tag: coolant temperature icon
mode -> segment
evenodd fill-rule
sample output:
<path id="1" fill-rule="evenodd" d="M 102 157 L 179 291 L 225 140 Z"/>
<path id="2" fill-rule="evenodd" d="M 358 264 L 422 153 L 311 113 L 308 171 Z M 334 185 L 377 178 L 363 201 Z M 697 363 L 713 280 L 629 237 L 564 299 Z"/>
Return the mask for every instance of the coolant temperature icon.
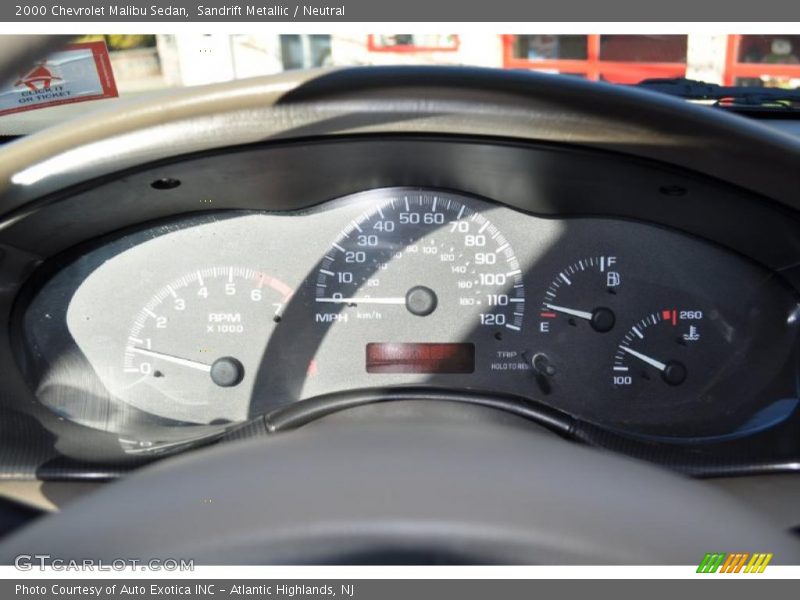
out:
<path id="1" fill-rule="evenodd" d="M 698 331 L 696 326 L 690 325 L 688 333 L 684 333 L 682 337 L 684 341 L 691 342 L 697 341 L 700 339 L 700 335 Z"/>

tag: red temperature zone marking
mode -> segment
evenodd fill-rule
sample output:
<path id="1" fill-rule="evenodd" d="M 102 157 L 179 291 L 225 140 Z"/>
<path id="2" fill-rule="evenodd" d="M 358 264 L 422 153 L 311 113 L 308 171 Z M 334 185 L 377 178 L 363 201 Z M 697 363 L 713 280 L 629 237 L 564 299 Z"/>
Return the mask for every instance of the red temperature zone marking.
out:
<path id="1" fill-rule="evenodd" d="M 671 310 L 667 309 L 662 311 L 662 319 L 665 321 L 670 321 L 674 327 L 677 325 L 677 310 L 673 309 Z"/>

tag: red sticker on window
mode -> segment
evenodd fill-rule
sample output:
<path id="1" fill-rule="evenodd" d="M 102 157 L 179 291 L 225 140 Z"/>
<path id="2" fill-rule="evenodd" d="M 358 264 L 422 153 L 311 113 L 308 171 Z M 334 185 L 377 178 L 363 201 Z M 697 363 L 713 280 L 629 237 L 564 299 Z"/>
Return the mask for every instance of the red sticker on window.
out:
<path id="1" fill-rule="evenodd" d="M 40 61 L 0 90 L 0 115 L 9 114 L 63 104 L 117 97 L 118 93 L 107 48 L 103 41 L 72 44 Z"/>

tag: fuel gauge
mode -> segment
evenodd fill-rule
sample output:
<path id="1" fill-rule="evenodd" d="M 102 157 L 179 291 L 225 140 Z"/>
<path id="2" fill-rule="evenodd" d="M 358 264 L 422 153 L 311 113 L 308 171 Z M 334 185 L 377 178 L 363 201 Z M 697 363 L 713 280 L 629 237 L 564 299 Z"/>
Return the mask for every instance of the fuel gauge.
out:
<path id="1" fill-rule="evenodd" d="M 544 394 L 550 394 L 562 384 L 564 380 L 600 367 L 600 361 L 580 364 L 575 360 L 577 347 L 587 355 L 602 356 L 607 353 L 609 344 L 614 342 L 605 335 L 614 330 L 618 320 L 617 313 L 621 308 L 619 294 L 622 283 L 617 256 L 605 254 L 585 257 L 567 266 L 556 274 L 544 292 L 536 316 L 538 320 L 536 337 L 532 339 L 532 346 L 523 355 L 532 369 L 540 391 Z"/>
<path id="2" fill-rule="evenodd" d="M 613 307 L 614 299 L 620 289 L 622 278 L 617 267 L 618 261 L 616 256 L 606 255 L 584 258 L 570 265 L 558 273 L 545 292 L 539 313 L 539 331 L 545 334 L 577 328 L 589 328 L 596 333 L 607 333 L 613 329 L 617 320 Z"/>

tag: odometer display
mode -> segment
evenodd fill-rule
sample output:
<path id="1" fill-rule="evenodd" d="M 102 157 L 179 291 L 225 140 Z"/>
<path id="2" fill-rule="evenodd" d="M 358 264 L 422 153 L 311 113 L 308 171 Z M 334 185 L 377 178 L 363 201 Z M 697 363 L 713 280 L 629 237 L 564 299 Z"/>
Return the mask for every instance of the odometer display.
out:
<path id="1" fill-rule="evenodd" d="M 525 295 L 521 268 L 510 242 L 478 207 L 479 202 L 448 193 L 406 190 L 388 190 L 367 211 L 349 223 L 334 242 L 321 262 L 316 279 L 315 297 L 318 315 L 336 313 L 338 321 L 363 320 L 375 321 L 403 317 L 435 320 L 440 315 L 469 315 L 468 327 L 520 331 L 523 324 Z"/>
<path id="2" fill-rule="evenodd" d="M 368 373 L 419 374 L 464 374 L 473 373 L 475 366 L 475 349 L 474 344 L 468 343 L 369 343 L 366 348 L 366 369 Z"/>

